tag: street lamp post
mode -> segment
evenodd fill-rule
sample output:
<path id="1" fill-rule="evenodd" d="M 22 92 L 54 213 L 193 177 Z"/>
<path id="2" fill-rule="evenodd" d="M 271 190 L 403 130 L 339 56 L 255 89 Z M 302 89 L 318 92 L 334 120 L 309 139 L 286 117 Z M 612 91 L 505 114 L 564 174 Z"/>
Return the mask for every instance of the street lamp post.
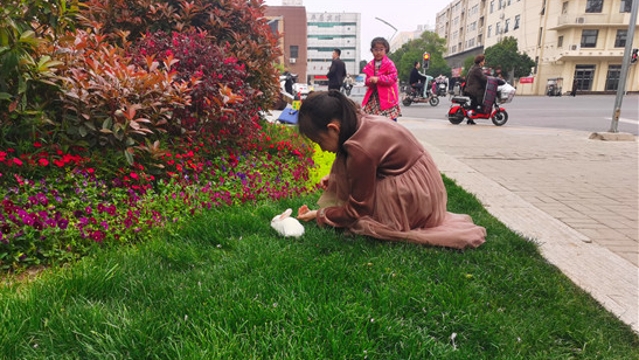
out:
<path id="1" fill-rule="evenodd" d="M 385 24 L 395 30 L 395 31 L 388 41 L 390 42 L 397 32 L 398 31 L 397 28 L 392 25 L 388 22 L 378 17 L 375 17 L 375 19 Z"/>

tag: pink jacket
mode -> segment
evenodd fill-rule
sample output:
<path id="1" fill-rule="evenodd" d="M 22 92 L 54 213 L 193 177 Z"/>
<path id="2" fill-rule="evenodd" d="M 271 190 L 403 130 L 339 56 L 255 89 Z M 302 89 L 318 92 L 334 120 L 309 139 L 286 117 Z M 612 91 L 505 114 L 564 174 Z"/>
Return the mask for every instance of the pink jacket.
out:
<path id="1" fill-rule="evenodd" d="M 366 75 L 365 85 L 368 87 L 362 103 L 362 107 L 366 105 L 375 88 L 377 89 L 379 96 L 381 110 L 387 110 L 399 103 L 399 97 L 398 74 L 394 63 L 386 56 L 383 57 L 379 71 L 375 73 L 375 60 L 370 61 L 363 69 L 363 71 Z M 379 81 L 375 84 L 369 82 L 369 78 L 373 76 L 379 76 Z"/>

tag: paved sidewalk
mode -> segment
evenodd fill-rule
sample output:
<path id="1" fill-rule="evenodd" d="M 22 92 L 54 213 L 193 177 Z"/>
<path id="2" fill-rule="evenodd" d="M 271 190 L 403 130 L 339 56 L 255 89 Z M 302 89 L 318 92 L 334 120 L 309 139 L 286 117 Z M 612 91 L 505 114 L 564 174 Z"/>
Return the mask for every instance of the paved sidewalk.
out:
<path id="1" fill-rule="evenodd" d="M 639 333 L 639 192 L 638 157 L 639 141 L 612 141 L 590 140 L 588 132 L 557 129 L 524 127 L 507 125 L 500 127 L 484 122 L 475 126 L 453 125 L 444 120 L 427 120 L 401 117 L 398 121 L 412 131 L 427 148 L 444 174 L 479 199 L 487 210 L 514 231 L 539 243 L 542 254 L 574 282 L 588 292 L 606 308 Z"/>

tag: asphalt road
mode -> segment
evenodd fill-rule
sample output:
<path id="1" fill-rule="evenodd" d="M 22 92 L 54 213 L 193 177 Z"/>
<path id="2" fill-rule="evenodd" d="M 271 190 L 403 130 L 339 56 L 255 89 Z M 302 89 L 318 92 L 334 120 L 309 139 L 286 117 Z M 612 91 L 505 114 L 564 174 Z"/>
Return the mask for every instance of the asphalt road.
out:
<path id="1" fill-rule="evenodd" d="M 578 95 L 574 97 L 516 96 L 512 102 L 503 105 L 509 115 L 509 120 L 504 126 L 512 125 L 568 129 L 598 132 L 605 132 L 610 131 L 615 102 L 615 95 Z M 618 132 L 625 132 L 639 135 L 639 95 L 634 94 L 623 97 L 618 128 Z M 449 98 L 440 98 L 440 104 L 434 108 L 427 104 L 413 104 L 408 107 L 402 106 L 403 116 L 407 117 L 441 121 L 447 121 L 446 114 L 451 104 Z M 362 98 L 358 96 L 352 96 L 353 100 L 360 103 Z M 480 120 L 479 124 L 493 124 L 488 120 Z"/>

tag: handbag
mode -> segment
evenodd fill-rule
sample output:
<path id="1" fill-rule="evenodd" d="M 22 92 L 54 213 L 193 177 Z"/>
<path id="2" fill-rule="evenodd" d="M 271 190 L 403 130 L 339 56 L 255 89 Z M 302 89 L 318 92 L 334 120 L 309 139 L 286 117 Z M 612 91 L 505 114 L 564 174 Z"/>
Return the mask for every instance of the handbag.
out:
<path id="1" fill-rule="evenodd" d="M 280 123 L 291 124 L 297 124 L 298 120 L 298 115 L 299 111 L 294 109 L 293 108 L 290 104 L 287 104 L 285 108 L 281 113 L 277 119 Z"/>

